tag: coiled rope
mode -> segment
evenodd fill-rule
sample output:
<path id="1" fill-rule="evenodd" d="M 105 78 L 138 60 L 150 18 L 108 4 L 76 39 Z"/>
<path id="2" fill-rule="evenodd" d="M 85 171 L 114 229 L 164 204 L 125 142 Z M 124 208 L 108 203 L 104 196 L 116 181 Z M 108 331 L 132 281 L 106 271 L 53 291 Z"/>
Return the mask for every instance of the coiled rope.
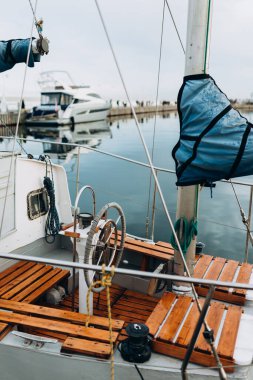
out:
<path id="1" fill-rule="evenodd" d="M 60 225 L 58 213 L 56 207 L 55 198 L 55 194 L 53 176 L 52 164 L 50 159 L 48 158 L 50 157 L 45 157 L 46 159 L 46 175 L 44 178 L 43 184 L 47 191 L 49 199 L 50 204 L 47 218 L 45 226 L 45 237 L 46 241 L 50 244 L 54 242 L 55 240 L 56 235 L 59 233 L 60 229 Z M 51 179 L 48 175 L 48 162 L 50 163 L 51 171 Z"/>
<path id="2" fill-rule="evenodd" d="M 87 327 L 89 326 L 90 318 L 90 295 L 93 288 L 97 285 L 99 285 L 106 288 L 107 307 L 108 311 L 109 329 L 109 337 L 111 352 L 110 358 L 111 362 L 111 380 L 114 380 L 115 376 L 114 363 L 114 352 L 113 341 L 112 320 L 111 307 L 110 292 L 110 288 L 112 284 L 112 279 L 114 275 L 115 267 L 116 266 L 111 266 L 111 272 L 107 274 L 105 270 L 106 266 L 104 263 L 102 266 L 102 277 L 101 279 L 91 283 L 88 290 L 86 297 L 87 312 L 88 314 L 85 326 Z"/>
<path id="3" fill-rule="evenodd" d="M 181 217 L 175 222 L 174 227 L 174 228 L 176 232 L 179 237 L 181 248 L 184 255 L 185 255 L 189 247 L 194 236 L 197 236 L 198 232 L 198 223 L 196 219 L 192 219 L 189 223 L 188 221 L 185 217 Z M 174 234 L 172 234 L 171 239 L 171 244 L 175 250 L 179 250 L 179 248 L 174 236 Z"/>

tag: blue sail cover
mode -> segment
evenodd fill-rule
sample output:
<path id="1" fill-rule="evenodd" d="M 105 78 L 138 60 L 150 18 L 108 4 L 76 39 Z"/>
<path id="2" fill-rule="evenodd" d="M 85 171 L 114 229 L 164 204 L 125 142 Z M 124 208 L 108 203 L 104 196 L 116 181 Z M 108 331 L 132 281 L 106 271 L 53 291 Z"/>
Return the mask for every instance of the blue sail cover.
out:
<path id="1" fill-rule="evenodd" d="M 172 155 L 176 163 L 177 185 L 182 186 L 211 183 L 223 179 L 229 179 L 235 177 L 244 176 L 253 174 L 253 125 L 246 120 L 237 110 L 233 109 L 227 97 L 217 86 L 213 78 L 205 74 L 186 76 L 178 95 L 178 110 L 180 122 L 180 137 L 178 142 L 172 151 Z"/>

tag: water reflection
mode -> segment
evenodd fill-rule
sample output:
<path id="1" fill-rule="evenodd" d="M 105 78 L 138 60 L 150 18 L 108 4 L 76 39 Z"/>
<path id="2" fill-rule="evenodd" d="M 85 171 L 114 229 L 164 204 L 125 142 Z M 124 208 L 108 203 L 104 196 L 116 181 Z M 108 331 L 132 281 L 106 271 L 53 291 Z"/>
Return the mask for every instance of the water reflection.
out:
<path id="1" fill-rule="evenodd" d="M 86 153 L 85 146 L 95 148 L 100 146 L 103 140 L 112 138 L 112 135 L 110 127 L 106 120 L 89 123 L 80 123 L 75 125 L 74 131 L 71 131 L 69 126 L 55 127 L 57 128 L 47 127 L 26 127 L 26 136 L 27 140 L 40 140 L 41 149 L 44 154 L 48 154 L 52 159 L 69 160 L 73 155 L 77 154 L 79 148 L 70 144 L 72 143 L 82 145 L 80 149 L 80 154 Z M 67 145 L 58 145 L 62 143 Z"/>

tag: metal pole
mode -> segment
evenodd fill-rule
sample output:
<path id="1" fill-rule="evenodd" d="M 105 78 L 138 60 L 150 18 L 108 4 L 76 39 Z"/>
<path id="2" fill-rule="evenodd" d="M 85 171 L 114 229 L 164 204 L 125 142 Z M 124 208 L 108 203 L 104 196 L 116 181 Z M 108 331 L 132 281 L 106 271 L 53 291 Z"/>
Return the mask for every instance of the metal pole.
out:
<path id="1" fill-rule="evenodd" d="M 181 367 L 182 379 L 184 380 L 188 380 L 188 376 L 186 372 L 187 367 L 197 339 L 199 334 L 206 315 L 208 310 L 209 305 L 213 295 L 215 289 L 214 286 L 211 286 L 206 297 L 205 301 L 194 331 L 189 345 L 186 353 Z"/>
<path id="2" fill-rule="evenodd" d="M 72 277 L 72 311 L 76 310 L 75 309 L 75 289 L 76 283 L 75 279 L 76 271 L 74 267 L 73 266 L 72 272 L 73 276 Z M 76 198 L 77 198 L 79 187 L 79 181 L 80 161 L 80 147 L 78 147 L 77 165 L 76 172 Z M 73 251 L 72 258 L 73 264 L 76 260 L 76 238 L 74 235 L 73 244 Z M 73 229 L 75 234 L 76 230 L 76 226 L 77 210 L 75 206 L 74 215 L 74 227 Z"/>
<path id="3" fill-rule="evenodd" d="M 253 190 L 253 186 L 250 186 L 250 197 L 249 202 L 248 219 L 248 226 L 246 239 L 245 254 L 244 262 L 248 263 L 248 259 L 249 241 L 251 236 L 250 231 L 251 222 L 252 208 Z"/>
<path id="4" fill-rule="evenodd" d="M 207 73 L 208 71 L 208 63 L 210 40 L 210 32 L 212 8 L 212 0 L 189 0 L 188 11 L 187 36 L 185 63 L 185 75 L 193 75 Z M 178 191 L 177 210 L 176 219 L 185 218 L 189 221 L 197 219 L 198 208 L 199 186 L 195 186 L 179 187 Z M 195 236 L 192 240 L 186 253 L 186 262 L 191 276 L 193 274 L 195 258 L 196 242 Z M 181 252 L 175 251 L 174 262 L 174 272 L 179 275 L 183 275 L 185 270 L 184 263 L 180 253 Z M 179 289 L 181 284 L 176 283 L 172 285 L 176 292 Z M 185 291 L 190 292 L 189 283 Z"/>
<path id="5" fill-rule="evenodd" d="M 134 276 L 153 279 L 176 280 L 182 282 L 202 285 L 209 286 L 216 286 L 228 288 L 242 289 L 247 290 L 253 290 L 253 284 L 240 283 L 234 282 L 228 282 L 216 280 L 211 280 L 199 279 L 192 277 L 178 276 L 169 274 L 165 274 L 154 272 L 146 272 L 138 270 L 127 269 L 123 268 L 115 268 L 115 274 Z M 0 258 L 5 258 L 9 260 L 16 260 L 25 261 L 48 264 L 49 265 L 53 265 L 57 267 L 75 268 L 80 269 L 96 271 L 102 271 L 102 266 L 99 265 L 87 264 L 76 262 L 74 263 L 70 261 L 62 260 L 49 259 L 36 256 L 31 256 L 20 254 L 8 253 L 0 252 Z M 105 271 L 109 273 L 111 272 L 111 267 L 106 267 Z"/>
<path id="6" fill-rule="evenodd" d="M 151 234 L 151 238 L 154 242 L 154 236 L 155 220 L 155 214 L 156 200 L 156 196 L 157 186 L 155 181 L 154 188 L 153 198 L 152 215 L 152 221 Z M 156 170 L 156 174 L 158 177 L 158 174 Z"/>

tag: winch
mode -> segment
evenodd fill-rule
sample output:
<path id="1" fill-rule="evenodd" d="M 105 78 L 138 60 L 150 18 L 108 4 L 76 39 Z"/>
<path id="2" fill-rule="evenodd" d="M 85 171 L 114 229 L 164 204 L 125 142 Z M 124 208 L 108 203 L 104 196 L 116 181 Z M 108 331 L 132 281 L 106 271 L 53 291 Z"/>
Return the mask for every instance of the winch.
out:
<path id="1" fill-rule="evenodd" d="M 135 323 L 131 323 L 127 325 L 126 330 L 128 337 L 126 340 L 122 341 L 120 348 L 121 355 L 124 360 L 131 362 L 139 363 L 143 363 L 149 360 L 151 356 L 151 351 L 149 333 L 149 328 L 145 324 Z"/>

